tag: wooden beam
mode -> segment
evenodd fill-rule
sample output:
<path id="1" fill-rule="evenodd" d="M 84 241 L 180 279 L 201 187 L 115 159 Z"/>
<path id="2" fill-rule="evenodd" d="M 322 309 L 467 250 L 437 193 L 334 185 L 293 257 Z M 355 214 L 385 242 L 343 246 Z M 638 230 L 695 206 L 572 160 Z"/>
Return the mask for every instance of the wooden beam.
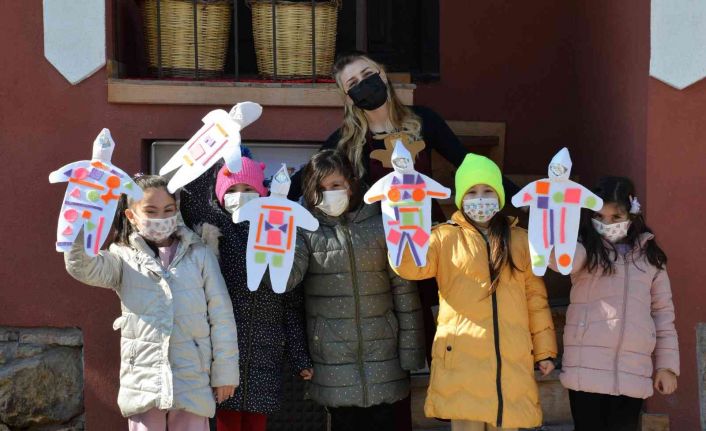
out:
<path id="1" fill-rule="evenodd" d="M 211 82 L 183 82 L 148 80 L 136 80 L 108 79 L 108 102 L 113 103 L 140 104 L 206 105 L 228 105 L 245 100 L 256 102 L 264 106 L 338 107 L 342 106 L 343 100 L 335 84 L 254 84 Z M 413 105 L 414 84 L 395 84 L 396 93 L 405 105 Z"/>
<path id="2" fill-rule="evenodd" d="M 367 52 L 368 48 L 367 35 L 367 0 L 356 0 L 356 20 L 355 18 L 356 26 L 356 50 L 360 51 Z"/>

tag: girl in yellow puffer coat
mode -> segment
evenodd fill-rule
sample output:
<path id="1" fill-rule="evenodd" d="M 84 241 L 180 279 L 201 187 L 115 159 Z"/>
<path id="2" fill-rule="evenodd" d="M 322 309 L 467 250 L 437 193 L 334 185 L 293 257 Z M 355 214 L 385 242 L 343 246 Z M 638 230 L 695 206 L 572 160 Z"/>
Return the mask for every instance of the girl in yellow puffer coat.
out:
<path id="1" fill-rule="evenodd" d="M 425 405 L 425 414 L 429 417 L 451 419 L 453 431 L 509 430 L 539 426 L 543 422 L 533 365 L 538 361 L 541 372 L 546 375 L 554 369 L 553 360 L 557 353 L 556 338 L 543 281 L 531 272 L 526 231 L 504 216 L 496 215 L 505 203 L 501 172 L 495 163 L 483 156 L 468 154 L 456 173 L 456 205 L 459 209 L 448 223 L 433 229 L 425 267 L 416 267 L 408 250 L 396 272 L 405 279 L 416 280 L 436 277 L 439 287 L 439 306 L 438 324 L 433 346 L 430 384 Z"/>

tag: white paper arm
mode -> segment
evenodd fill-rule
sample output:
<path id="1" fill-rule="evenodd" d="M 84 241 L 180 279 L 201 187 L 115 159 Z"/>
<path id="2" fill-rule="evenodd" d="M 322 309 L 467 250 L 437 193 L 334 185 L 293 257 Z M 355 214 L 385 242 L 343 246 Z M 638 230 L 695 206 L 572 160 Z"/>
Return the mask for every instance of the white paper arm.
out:
<path id="1" fill-rule="evenodd" d="M 434 180 L 428 177 L 423 176 L 427 187 L 427 192 L 438 193 L 443 194 L 443 196 L 433 196 L 433 198 L 445 199 L 451 196 L 451 190 Z"/>
<path id="2" fill-rule="evenodd" d="M 385 200 L 385 187 L 388 182 L 388 176 L 393 174 L 388 174 L 379 180 L 371 186 L 364 196 L 364 203 L 369 204 L 376 202 Z"/>
<path id="3" fill-rule="evenodd" d="M 536 188 L 535 185 L 536 181 L 528 184 L 512 197 L 511 202 L 514 207 L 518 208 L 523 207 L 529 205 L 531 201 L 523 202 L 523 198 L 526 193 L 532 196 L 533 201 L 536 195 L 530 191 Z"/>
<path id="4" fill-rule="evenodd" d="M 76 168 L 88 166 L 88 161 L 77 161 L 68 164 L 50 173 L 49 178 L 49 183 L 56 183 L 68 181 L 70 177 L 65 175 L 65 172 Z"/>

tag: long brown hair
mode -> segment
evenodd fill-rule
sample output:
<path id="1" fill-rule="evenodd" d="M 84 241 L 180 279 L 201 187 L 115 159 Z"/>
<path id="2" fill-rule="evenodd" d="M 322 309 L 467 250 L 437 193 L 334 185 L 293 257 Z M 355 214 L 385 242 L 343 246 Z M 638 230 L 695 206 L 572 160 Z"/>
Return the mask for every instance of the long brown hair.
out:
<path id="1" fill-rule="evenodd" d="M 313 209 L 323 201 L 323 192 L 320 186 L 322 180 L 326 177 L 332 174 L 339 173 L 345 178 L 349 185 L 351 192 L 351 198 L 349 204 L 348 211 L 358 208 L 362 201 L 362 191 L 359 179 L 355 174 L 353 167 L 347 156 L 338 150 L 327 149 L 316 153 L 302 170 L 302 192 L 305 204 L 308 208 Z"/>
<path id="2" fill-rule="evenodd" d="M 113 224 L 114 231 L 113 242 L 122 245 L 129 245 L 129 238 L 132 233 L 136 231 L 134 227 L 125 214 L 125 210 L 129 208 L 135 201 L 127 197 L 124 193 L 120 198 L 117 207 L 117 212 Z M 164 177 L 153 175 L 142 175 L 138 174 L 132 179 L 143 191 L 152 188 L 163 188 L 176 202 L 176 198 L 174 194 L 168 192 L 167 186 L 168 182 Z"/>
<path id="3" fill-rule="evenodd" d="M 491 295 L 497 290 L 502 272 L 505 266 L 509 266 L 511 273 L 519 269 L 515 264 L 510 246 L 511 225 L 507 217 L 501 214 L 496 214 L 491 220 L 488 227 L 486 236 L 489 264 L 489 268 L 491 283 L 488 294 Z M 473 221 L 466 216 L 466 219 L 477 228 Z"/>
<path id="4" fill-rule="evenodd" d="M 332 74 L 336 81 L 339 89 L 344 98 L 344 115 L 343 124 L 340 129 L 340 138 L 337 146 L 352 162 L 357 176 L 362 178 L 367 170 L 363 163 L 363 153 L 366 143 L 366 136 L 368 132 L 368 124 L 363 110 L 354 105 L 346 96 L 343 84 L 340 79 L 340 75 L 343 69 L 355 61 L 362 59 L 368 62 L 381 72 L 385 71 L 384 66 L 376 62 L 361 51 L 351 51 L 339 55 L 336 59 L 332 70 Z M 409 134 L 416 140 L 421 139 L 421 120 L 411 109 L 404 105 L 396 94 L 393 85 L 387 82 L 389 119 L 393 127 L 399 131 L 403 131 Z"/>
<path id="5" fill-rule="evenodd" d="M 645 255 L 649 263 L 660 270 L 664 268 L 667 262 L 667 256 L 654 239 L 649 240 L 643 245 L 641 241 L 641 234 L 653 232 L 647 225 L 642 213 L 630 214 L 632 204 L 631 200 L 635 195 L 635 188 L 631 180 L 625 177 L 611 177 L 602 177 L 592 191 L 603 200 L 604 204 L 613 203 L 617 205 L 629 214 L 630 226 L 626 238 L 622 241 L 630 245 L 631 249 L 639 249 L 639 252 Z M 582 212 L 579 233 L 582 244 L 586 250 L 587 257 L 585 267 L 588 272 L 595 273 L 599 271 L 604 275 L 612 275 L 615 271 L 615 263 L 619 255 L 614 244 L 606 244 L 601 236 L 594 228 L 591 221 L 596 212 L 585 209 Z"/>

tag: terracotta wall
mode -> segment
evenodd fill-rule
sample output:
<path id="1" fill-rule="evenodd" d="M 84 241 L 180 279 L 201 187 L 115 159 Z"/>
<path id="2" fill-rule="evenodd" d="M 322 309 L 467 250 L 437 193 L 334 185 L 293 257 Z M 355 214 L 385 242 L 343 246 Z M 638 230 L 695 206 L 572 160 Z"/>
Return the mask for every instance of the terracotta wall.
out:
<path id="1" fill-rule="evenodd" d="M 669 260 L 668 265 L 676 310 L 677 324 L 681 353 L 681 376 L 679 380 L 679 388 L 675 395 L 667 398 L 656 396 L 648 404 L 650 411 L 670 413 L 672 430 L 700 430 L 698 383 L 704 376 L 697 376 L 696 328 L 697 322 L 706 322 L 706 305 L 703 300 L 706 269 L 704 258 L 706 251 L 706 232 L 701 221 L 706 209 L 704 194 L 706 187 L 706 170 L 703 165 L 706 160 L 706 123 L 704 117 L 706 110 L 706 79 L 680 91 L 676 90 L 654 79 L 650 79 L 646 158 L 648 205 L 648 222 L 656 230 L 661 246 L 666 250 Z"/>
<path id="2" fill-rule="evenodd" d="M 498 121 L 507 123 L 505 172 L 516 174 L 540 174 L 546 171 L 548 160 L 563 146 L 574 146 L 577 138 L 575 123 L 577 100 L 573 59 L 574 7 L 573 2 L 558 0 L 539 0 L 528 2 L 501 0 L 444 0 L 440 2 L 440 64 L 441 80 L 437 83 L 419 86 L 415 96 L 417 103 L 432 107 L 448 120 Z"/>
<path id="3" fill-rule="evenodd" d="M 576 129 L 578 144 L 572 154 L 577 162 L 576 167 L 583 181 L 590 185 L 599 177 L 605 175 L 624 175 L 633 179 L 640 193 L 645 193 L 645 148 L 647 112 L 647 91 L 649 60 L 649 1 L 639 0 L 579 0 L 577 4 L 574 46 L 578 96 Z"/>

